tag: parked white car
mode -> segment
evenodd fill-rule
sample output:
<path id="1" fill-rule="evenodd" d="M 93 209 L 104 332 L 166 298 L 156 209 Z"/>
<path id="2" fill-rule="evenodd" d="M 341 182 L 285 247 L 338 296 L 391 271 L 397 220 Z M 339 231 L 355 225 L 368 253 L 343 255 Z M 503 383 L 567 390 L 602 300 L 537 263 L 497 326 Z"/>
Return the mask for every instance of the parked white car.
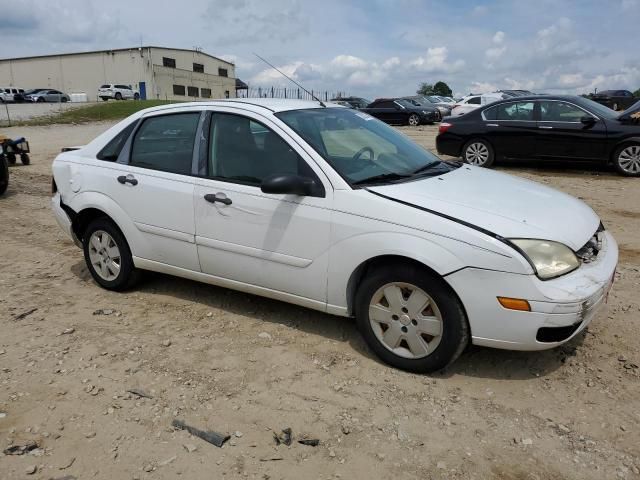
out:
<path id="1" fill-rule="evenodd" d="M 490 94 L 474 95 L 470 95 L 455 103 L 451 111 L 451 116 L 459 116 L 474 110 L 483 105 L 505 98 L 501 93 L 491 93 Z"/>
<path id="2" fill-rule="evenodd" d="M 116 84 L 103 84 L 98 90 L 97 96 L 104 101 L 111 99 L 120 100 L 132 99 L 137 100 L 140 98 L 139 92 L 133 90 L 130 85 Z"/>
<path id="3" fill-rule="evenodd" d="M 24 93 L 24 89 L 15 87 L 0 87 L 0 101 L 5 102 L 15 102 L 15 95 Z"/>
<path id="4" fill-rule="evenodd" d="M 89 271 L 99 286 L 114 290 L 129 289 L 139 270 L 156 271 L 269 297 L 341 316 L 355 316 L 365 340 L 382 359 L 399 368 L 419 372 L 441 369 L 457 358 L 468 343 L 517 350 L 542 350 L 564 343 L 587 327 L 607 297 L 618 259 L 617 243 L 591 208 L 578 199 L 539 184 L 486 169 L 442 161 L 394 129 L 362 112 L 330 104 L 325 109 L 318 102 L 270 99 L 245 99 L 168 105 L 144 110 L 127 118 L 85 146 L 60 153 L 53 163 L 53 210 L 62 229 L 82 248 Z"/>

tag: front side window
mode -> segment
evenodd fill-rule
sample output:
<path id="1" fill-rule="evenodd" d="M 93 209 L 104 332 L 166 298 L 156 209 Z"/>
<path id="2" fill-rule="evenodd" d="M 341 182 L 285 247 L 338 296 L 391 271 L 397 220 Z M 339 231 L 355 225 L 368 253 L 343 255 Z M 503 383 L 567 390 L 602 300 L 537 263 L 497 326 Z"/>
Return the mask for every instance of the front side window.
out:
<path id="1" fill-rule="evenodd" d="M 276 116 L 296 132 L 312 147 L 344 178 L 353 185 L 360 185 L 377 182 L 396 181 L 418 175 L 443 174 L 453 169 L 430 152 L 414 143 L 395 129 L 376 119 L 362 112 L 340 108 L 320 108 L 316 109 L 295 110 L 277 113 Z"/>
<path id="2" fill-rule="evenodd" d="M 512 121 L 534 121 L 534 102 L 511 102 L 495 106 L 495 120 Z"/>
<path id="3" fill-rule="evenodd" d="M 264 125 L 246 117 L 232 114 L 216 113 L 213 117 L 210 128 L 210 136 L 209 175 L 214 178 L 250 185 L 259 186 L 264 179 L 270 176 L 280 174 L 295 174 L 316 179 L 315 174 L 301 157 L 293 150 L 291 146 L 276 133 Z"/>
<path id="4" fill-rule="evenodd" d="M 191 174 L 195 135 L 200 117 L 200 112 L 192 112 L 158 116 L 145 119 L 137 131 L 133 140 L 130 158 L 130 165 L 156 170 L 187 175 Z"/>
<path id="5" fill-rule="evenodd" d="M 580 122 L 583 116 L 588 115 L 583 110 L 569 103 L 557 101 L 553 102 L 549 101 L 540 101 L 540 121 L 559 122 L 572 122 L 576 123 Z"/>
<path id="6" fill-rule="evenodd" d="M 481 104 L 481 98 L 479 97 L 473 97 L 469 99 L 468 99 L 466 103 L 469 104 Z"/>

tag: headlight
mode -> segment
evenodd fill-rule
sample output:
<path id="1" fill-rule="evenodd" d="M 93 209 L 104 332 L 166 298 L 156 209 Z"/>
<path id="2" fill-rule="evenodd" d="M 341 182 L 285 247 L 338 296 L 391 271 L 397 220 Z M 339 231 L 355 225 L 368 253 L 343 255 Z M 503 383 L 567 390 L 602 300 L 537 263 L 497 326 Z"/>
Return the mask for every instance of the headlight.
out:
<path id="1" fill-rule="evenodd" d="M 545 280 L 557 277 L 567 273 L 579 267 L 580 263 L 574 252 L 568 247 L 563 244 L 553 241 L 529 239 L 509 239 L 512 243 L 519 247 L 534 267 L 539 278 Z"/>

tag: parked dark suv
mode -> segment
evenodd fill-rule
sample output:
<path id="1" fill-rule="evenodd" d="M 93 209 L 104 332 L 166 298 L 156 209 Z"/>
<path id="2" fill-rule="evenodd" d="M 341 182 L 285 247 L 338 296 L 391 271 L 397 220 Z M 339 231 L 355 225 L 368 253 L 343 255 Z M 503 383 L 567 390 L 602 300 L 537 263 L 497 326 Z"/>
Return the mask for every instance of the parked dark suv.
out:
<path id="1" fill-rule="evenodd" d="M 633 93 L 627 90 L 605 90 L 589 96 L 589 98 L 610 108 L 617 111 L 620 110 L 624 110 L 628 108 L 636 102 L 639 98 L 634 97 Z"/>
<path id="2" fill-rule="evenodd" d="M 441 120 L 441 115 L 437 108 L 420 105 L 415 105 L 408 100 L 395 98 L 375 99 L 367 108 L 361 110 L 389 124 L 398 124 L 416 126 L 422 124 L 431 124 Z"/>

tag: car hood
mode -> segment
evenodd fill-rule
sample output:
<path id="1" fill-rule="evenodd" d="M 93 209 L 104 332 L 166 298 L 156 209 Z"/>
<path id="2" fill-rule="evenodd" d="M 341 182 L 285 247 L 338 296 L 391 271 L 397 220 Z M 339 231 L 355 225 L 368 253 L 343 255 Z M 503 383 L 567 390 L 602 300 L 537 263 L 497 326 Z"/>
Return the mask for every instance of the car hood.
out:
<path id="1" fill-rule="evenodd" d="M 569 195 L 537 183 L 486 169 L 465 165 L 447 174 L 396 184 L 367 187 L 371 191 L 383 195 L 391 200 L 395 200 L 453 218 L 484 229 L 506 238 L 534 238 L 561 242 L 576 251 L 583 247 L 596 231 L 600 222 L 599 218 L 591 208 L 583 202 Z"/>

